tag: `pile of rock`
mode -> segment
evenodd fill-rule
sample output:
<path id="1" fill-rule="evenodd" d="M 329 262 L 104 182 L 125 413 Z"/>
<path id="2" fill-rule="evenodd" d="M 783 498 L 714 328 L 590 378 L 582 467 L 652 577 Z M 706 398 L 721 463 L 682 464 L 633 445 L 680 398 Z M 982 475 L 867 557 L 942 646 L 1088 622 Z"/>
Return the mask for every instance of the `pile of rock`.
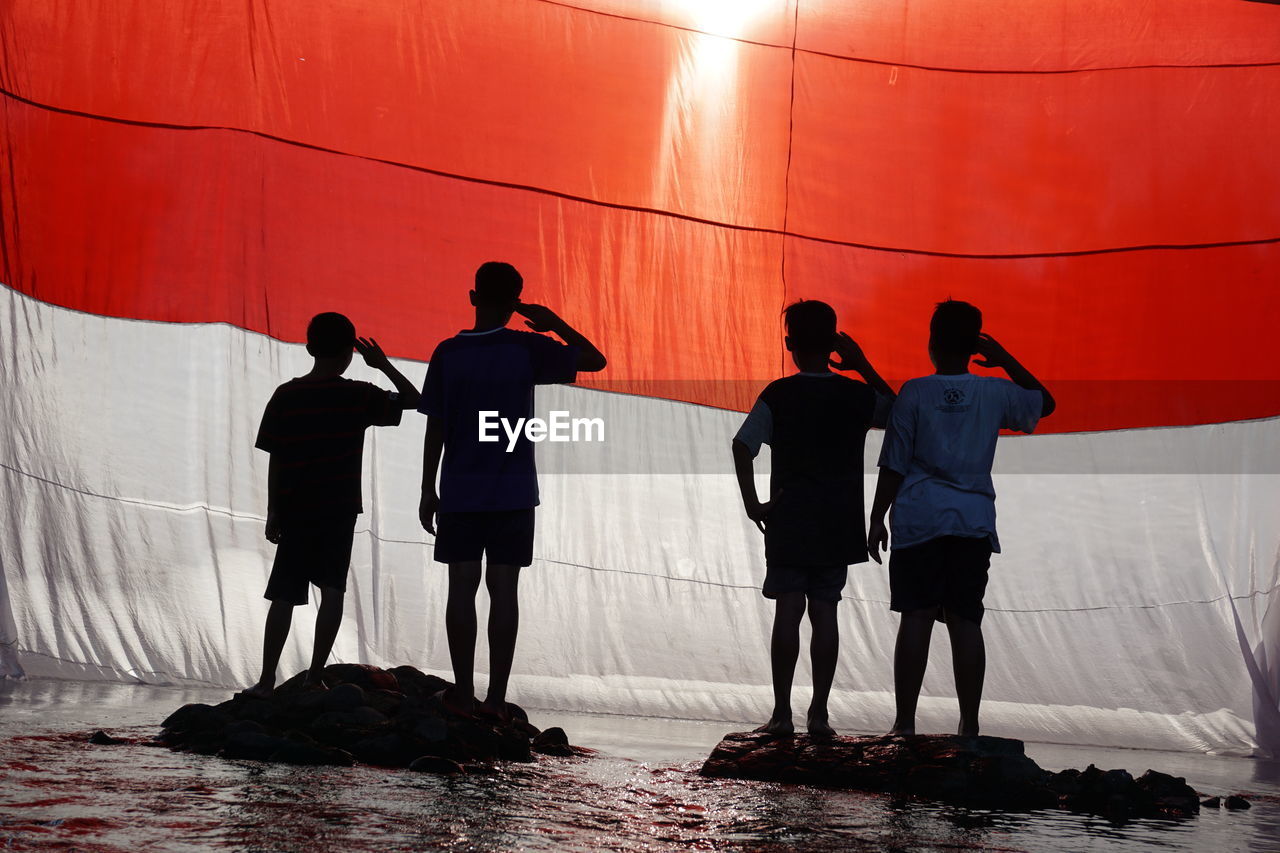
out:
<path id="1" fill-rule="evenodd" d="M 365 665 L 336 664 L 325 669 L 326 690 L 305 687 L 302 674 L 281 685 L 268 700 L 239 695 L 218 705 L 187 704 L 165 719 L 159 741 L 172 749 L 239 759 L 251 759 L 292 764 L 349 766 L 356 762 L 386 767 L 403 767 L 430 772 L 457 773 L 491 760 L 531 762 L 536 754 L 567 757 L 589 752 L 570 745 L 562 728 L 536 729 L 521 708 L 512 704 L 510 721 L 458 715 L 444 708 L 437 696 L 451 684 L 406 665 L 387 670 Z"/>
<path id="2" fill-rule="evenodd" d="M 1181 778 L 1150 770 L 1136 779 L 1124 770 L 1101 771 L 1092 765 L 1085 770 L 1046 771 L 1025 755 L 1022 741 L 983 736 L 975 738 L 936 735 L 811 738 L 803 734 L 784 738 L 758 732 L 726 735 L 700 770 L 704 776 L 797 783 L 924 797 L 973 807 L 1009 810 L 1060 808 L 1103 815 L 1115 819 L 1161 815 L 1180 816 L 1197 814 L 1201 804 L 1196 792 Z"/>

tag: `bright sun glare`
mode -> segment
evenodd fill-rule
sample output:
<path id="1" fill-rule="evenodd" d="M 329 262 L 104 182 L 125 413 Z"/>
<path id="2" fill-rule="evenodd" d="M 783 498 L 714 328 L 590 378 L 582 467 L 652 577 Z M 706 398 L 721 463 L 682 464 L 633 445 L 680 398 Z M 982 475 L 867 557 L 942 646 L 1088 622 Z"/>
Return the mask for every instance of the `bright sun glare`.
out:
<path id="1" fill-rule="evenodd" d="M 741 35 L 746 26 L 769 6 L 780 0 L 682 0 L 682 4 L 692 16 L 692 26 L 696 29 L 717 35 L 731 37 Z"/>

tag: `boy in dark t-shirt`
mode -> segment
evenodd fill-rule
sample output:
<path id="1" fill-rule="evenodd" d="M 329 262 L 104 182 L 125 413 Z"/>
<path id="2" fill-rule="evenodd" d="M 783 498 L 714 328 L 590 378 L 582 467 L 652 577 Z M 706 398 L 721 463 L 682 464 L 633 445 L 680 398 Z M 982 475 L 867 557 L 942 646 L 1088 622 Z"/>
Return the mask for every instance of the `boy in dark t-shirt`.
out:
<path id="1" fill-rule="evenodd" d="M 827 704 L 838 656 L 836 610 L 847 575 L 847 565 L 867 561 L 867 545 L 863 517 L 863 452 L 867 427 L 884 425 L 894 394 L 872 367 L 856 343 L 844 333 L 837 335 L 835 311 L 824 302 L 802 300 L 786 308 L 787 348 L 800 372 L 767 385 L 733 440 L 734 463 L 747 514 L 765 534 L 766 569 L 763 596 L 777 601 L 771 643 L 771 662 L 775 702 L 771 720 L 758 730 L 782 735 L 793 732 L 790 693 L 799 650 L 799 626 L 807 608 L 813 630 L 812 659 L 814 693 L 807 717 L 808 732 L 822 737 L 835 734 L 828 722 Z M 753 461 L 762 443 L 773 449 L 769 500 L 761 504 L 755 488 Z M 829 365 L 841 370 L 855 370 L 867 380 L 866 385 L 831 372 Z M 829 360 L 834 349 L 841 361 Z"/>
<path id="2" fill-rule="evenodd" d="M 307 603 L 309 584 L 315 584 L 322 592 L 307 683 L 322 687 L 321 675 L 340 626 L 356 516 L 362 512 L 361 476 L 364 433 L 368 426 L 399 425 L 402 410 L 417 407 L 418 391 L 390 362 L 374 340 L 357 338 L 353 324 L 343 315 L 330 312 L 314 316 L 307 329 L 307 351 L 316 359 L 311 372 L 277 387 L 264 413 L 255 447 L 269 452 L 267 539 L 279 545 L 265 595 L 271 602 L 264 633 L 263 671 L 260 680 L 245 693 L 265 698 L 273 691 L 278 663 L 291 625 L 293 607 Z M 391 393 L 366 382 L 342 378 L 352 359 L 353 348 L 360 353 L 368 365 L 385 373 L 398 390 Z"/>
<path id="3" fill-rule="evenodd" d="M 509 717 L 506 695 L 518 628 L 518 584 L 520 569 L 532 563 L 534 508 L 539 502 L 533 447 L 523 430 L 510 437 L 503 432 L 533 415 L 533 393 L 535 385 L 574 382 L 577 373 L 603 370 L 607 361 L 597 348 L 548 308 L 519 301 L 524 280 L 510 263 L 488 262 L 478 268 L 470 298 L 475 310 L 475 326 L 440 343 L 430 359 L 419 410 L 427 415 L 420 520 L 425 530 L 436 536 L 434 560 L 449 565 L 446 629 L 456 684 L 442 699 L 451 710 L 470 714 L 474 709 L 475 598 L 481 579 L 481 559 L 487 559 L 485 578 L 491 602 L 489 619 L 490 680 L 481 712 L 502 718 Z M 505 328 L 513 313 L 523 315 L 532 333 Z M 553 332 L 565 342 L 554 341 L 540 332 Z M 484 439 L 486 420 L 493 428 Z"/>

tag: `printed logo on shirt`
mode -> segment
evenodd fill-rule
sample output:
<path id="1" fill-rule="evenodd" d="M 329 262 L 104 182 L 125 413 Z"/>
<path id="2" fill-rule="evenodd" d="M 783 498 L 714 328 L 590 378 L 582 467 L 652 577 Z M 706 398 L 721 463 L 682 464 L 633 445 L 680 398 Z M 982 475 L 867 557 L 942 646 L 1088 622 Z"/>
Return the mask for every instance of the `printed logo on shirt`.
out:
<path id="1" fill-rule="evenodd" d="M 938 411 L 945 413 L 961 413 L 969 410 L 970 406 L 966 401 L 966 396 L 965 391 L 961 388 L 952 386 L 943 390 L 943 404 L 936 407 Z"/>

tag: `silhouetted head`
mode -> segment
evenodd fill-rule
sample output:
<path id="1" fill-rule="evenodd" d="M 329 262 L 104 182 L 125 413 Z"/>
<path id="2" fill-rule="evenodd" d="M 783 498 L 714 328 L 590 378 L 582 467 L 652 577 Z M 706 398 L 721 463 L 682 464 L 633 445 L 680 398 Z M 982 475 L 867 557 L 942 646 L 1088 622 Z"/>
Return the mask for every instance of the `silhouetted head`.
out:
<path id="1" fill-rule="evenodd" d="M 937 304 L 930 322 L 929 355 L 936 367 L 940 360 L 959 361 L 967 365 L 969 358 L 975 351 L 982 325 L 982 315 L 978 308 L 967 302 L 950 299 Z"/>
<path id="2" fill-rule="evenodd" d="M 834 309 L 825 302 L 813 300 L 799 300 L 783 309 L 786 330 L 785 347 L 794 354 L 822 355 L 824 359 L 833 351 L 836 335 L 836 315 Z"/>
<path id="3" fill-rule="evenodd" d="M 480 312 L 492 315 L 500 315 L 503 323 L 509 318 L 519 301 L 523 286 L 523 279 L 519 272 L 509 263 L 492 261 L 482 264 L 477 270 L 475 276 L 475 287 L 470 293 L 471 304 Z"/>
<path id="4" fill-rule="evenodd" d="M 356 338 L 355 326 L 345 315 L 334 312 L 326 312 L 316 315 L 310 322 L 307 329 L 307 352 L 317 359 L 345 359 L 344 367 L 351 362 Z"/>

